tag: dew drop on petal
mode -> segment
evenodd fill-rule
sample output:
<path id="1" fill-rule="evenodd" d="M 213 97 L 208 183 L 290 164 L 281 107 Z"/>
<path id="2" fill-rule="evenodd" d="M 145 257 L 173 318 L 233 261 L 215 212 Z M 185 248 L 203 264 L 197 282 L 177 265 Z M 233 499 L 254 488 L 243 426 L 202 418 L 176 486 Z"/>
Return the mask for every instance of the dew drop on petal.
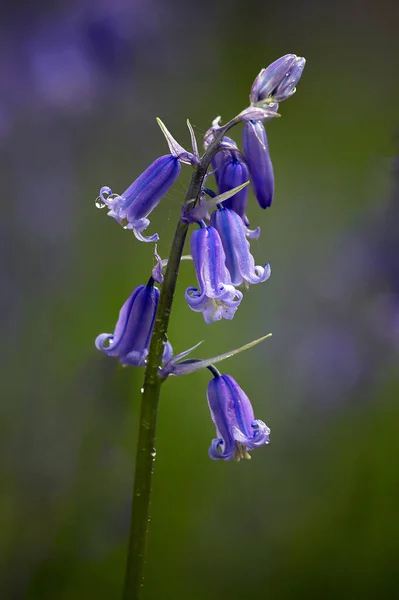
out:
<path id="1" fill-rule="evenodd" d="M 98 196 L 95 201 L 95 204 L 96 208 L 101 209 L 103 209 L 106 205 L 106 204 L 100 196 Z"/>
<path id="2" fill-rule="evenodd" d="M 109 202 L 113 201 L 122 197 L 118 194 L 114 193 L 115 194 L 111 194 L 105 199 Z"/>

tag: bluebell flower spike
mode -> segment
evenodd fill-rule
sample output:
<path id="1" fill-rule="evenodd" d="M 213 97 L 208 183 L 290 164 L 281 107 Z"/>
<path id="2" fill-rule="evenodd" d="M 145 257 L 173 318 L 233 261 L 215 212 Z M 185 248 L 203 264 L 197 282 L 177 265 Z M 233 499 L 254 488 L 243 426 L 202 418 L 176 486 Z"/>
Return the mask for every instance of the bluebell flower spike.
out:
<path id="1" fill-rule="evenodd" d="M 262 421 L 255 419 L 253 409 L 249 398 L 234 379 L 228 375 L 217 376 L 209 382 L 207 396 L 212 419 L 215 425 L 217 437 L 213 440 L 209 449 L 209 456 L 214 460 L 222 459 L 228 461 L 233 459 L 238 460 L 251 458 L 249 452 L 258 447 L 269 443 L 270 428 Z"/>
<path id="2" fill-rule="evenodd" d="M 109 209 L 108 215 L 112 217 L 126 229 L 131 229 L 138 240 L 146 242 L 156 242 L 159 238 L 157 234 L 146 238 L 142 233 L 150 224 L 148 216 L 172 186 L 178 177 L 181 169 L 179 160 L 174 156 L 170 154 L 161 157 L 156 160 L 131 184 L 123 194 L 119 195 L 112 194 L 112 190 L 107 186 L 100 189 L 100 198 L 102 205 L 106 205 Z"/>
<path id="3" fill-rule="evenodd" d="M 246 228 L 240 216 L 234 211 L 227 208 L 222 208 L 213 212 L 211 218 L 211 224 L 218 232 L 223 245 L 226 258 L 226 266 L 231 277 L 231 281 L 234 286 L 261 283 L 267 280 L 270 276 L 271 272 L 269 263 L 263 266 L 255 266 L 255 262 L 250 250 L 250 245 L 246 236 Z"/>
<path id="4" fill-rule="evenodd" d="M 235 313 L 243 297 L 242 293 L 232 285 L 230 275 L 225 264 L 226 259 L 221 240 L 217 231 L 212 227 L 203 227 L 193 232 L 191 238 L 191 253 L 200 288 L 192 287 L 186 288 L 185 298 L 190 308 L 196 312 L 202 312 L 206 323 L 217 321 L 223 318 L 231 320 Z"/>
<path id="5" fill-rule="evenodd" d="M 251 181 L 255 195 L 261 208 L 265 209 L 272 204 L 274 193 L 274 173 L 269 151 L 267 138 L 265 129 L 263 125 L 260 121 L 249 121 L 244 124 L 242 138 L 245 159 L 251 176 Z"/>
<path id="6" fill-rule="evenodd" d="M 120 362 L 126 365 L 143 366 L 147 357 L 160 294 L 159 290 L 154 285 L 154 281 L 151 277 L 149 282 L 136 288 L 121 308 L 116 326 L 113 334 L 103 333 L 96 337 L 95 344 L 96 348 L 108 356 L 119 358 Z M 167 341 L 164 351 L 163 359 L 166 363 L 171 359 L 173 354 L 171 345 Z"/>

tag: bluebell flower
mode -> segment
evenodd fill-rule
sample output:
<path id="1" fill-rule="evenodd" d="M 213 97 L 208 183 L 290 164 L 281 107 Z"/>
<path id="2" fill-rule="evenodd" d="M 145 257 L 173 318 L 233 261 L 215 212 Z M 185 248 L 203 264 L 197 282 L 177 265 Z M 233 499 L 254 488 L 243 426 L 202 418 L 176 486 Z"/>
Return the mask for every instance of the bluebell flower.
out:
<path id="1" fill-rule="evenodd" d="M 226 259 L 221 240 L 217 230 L 210 226 L 195 230 L 191 237 L 191 252 L 200 288 L 192 287 L 186 288 L 185 298 L 190 308 L 194 311 L 203 313 L 205 321 L 209 323 L 223 319 L 232 319 L 242 299 L 242 293 L 232 285 L 230 275 L 225 264 Z"/>
<path id="2" fill-rule="evenodd" d="M 214 176 L 217 184 L 219 185 L 219 179 L 223 170 L 224 165 L 226 161 L 231 157 L 232 151 L 238 150 L 238 148 L 234 140 L 233 140 L 227 136 L 224 136 L 220 144 L 221 150 L 216 153 L 213 158 L 211 162 Z"/>
<path id="3" fill-rule="evenodd" d="M 129 187 L 122 195 L 114 195 L 109 187 L 101 187 L 99 200 L 110 209 L 108 215 L 114 218 L 124 227 L 132 230 L 138 240 L 148 242 L 154 242 L 159 239 L 157 233 L 148 238 L 141 234 L 149 225 L 148 216 L 168 191 L 179 176 L 181 167 L 178 157 L 169 154 L 159 158 L 148 167 Z"/>
<path id="4" fill-rule="evenodd" d="M 271 272 L 269 263 L 264 266 L 255 266 L 254 259 L 250 251 L 250 245 L 246 236 L 246 228 L 240 216 L 234 211 L 227 208 L 222 208 L 213 212 L 211 218 L 211 225 L 216 229 L 220 236 L 226 257 L 226 265 L 231 277 L 231 281 L 234 286 L 244 283 L 248 283 L 252 284 L 264 282 L 270 277 Z"/>
<path id="5" fill-rule="evenodd" d="M 272 105 L 275 110 L 278 108 L 278 103 L 288 98 L 294 94 L 296 90 L 296 86 L 302 74 L 306 61 L 303 57 L 298 57 L 294 54 L 287 54 L 273 62 L 266 68 L 261 70 L 253 83 L 250 94 L 250 100 L 252 104 Z"/>
<path id="6" fill-rule="evenodd" d="M 241 153 L 239 151 L 235 152 L 231 152 L 225 157 L 219 177 L 218 184 L 219 192 L 222 193 L 239 186 L 249 180 L 249 172 L 247 166 Z M 224 202 L 222 205 L 236 211 L 240 216 L 247 227 L 249 223 L 246 213 L 246 209 L 248 198 L 248 187 L 245 187 L 238 193 Z"/>
<path id="7" fill-rule="evenodd" d="M 277 102 L 281 102 L 286 99 L 293 95 L 296 91 L 296 86 L 300 79 L 305 66 L 306 62 L 305 58 L 301 57 L 296 57 L 295 61 L 289 70 L 284 78 L 276 88 L 272 94 L 273 100 Z"/>
<path id="8" fill-rule="evenodd" d="M 95 344 L 97 349 L 112 357 L 118 357 L 121 363 L 128 365 L 143 366 L 147 357 L 160 294 L 159 290 L 154 285 L 154 281 L 151 277 L 149 282 L 136 288 L 121 308 L 115 330 L 113 334 L 103 333 L 96 337 Z M 172 356 L 172 347 L 168 341 L 165 346 L 163 358 L 165 362 L 170 360 Z"/>
<path id="9" fill-rule="evenodd" d="M 214 156 L 212 160 L 212 166 L 213 172 L 220 194 L 224 193 L 243 184 L 249 180 L 249 176 L 248 169 L 235 141 L 228 136 L 224 136 L 220 144 L 220 149 Z M 248 197 L 248 190 L 244 188 L 228 200 L 224 201 L 223 205 L 236 211 L 243 220 L 246 226 L 249 227 L 249 221 L 246 215 L 246 208 Z M 213 137 L 214 133 L 219 128 L 218 123 L 218 119 L 214 119 L 212 128 L 207 131 L 204 144 L 207 149 Z M 248 229 L 247 233 L 248 237 L 254 238 L 259 237 L 260 229 L 258 228 L 252 231 Z"/>
<path id="10" fill-rule="evenodd" d="M 260 206 L 265 209 L 271 205 L 274 194 L 274 173 L 268 147 L 268 143 L 265 129 L 263 125 L 260 121 L 249 121 L 244 124 L 243 129 L 243 146 L 245 159 L 248 166 L 251 177 L 251 181 L 254 191 L 256 197 Z"/>
<path id="11" fill-rule="evenodd" d="M 212 419 L 216 427 L 217 438 L 212 440 L 208 455 L 213 459 L 223 459 L 227 461 L 233 459 L 239 460 L 243 458 L 247 459 L 251 458 L 248 452 L 259 446 L 269 443 L 270 430 L 263 421 L 255 420 L 252 406 L 250 400 L 234 379 L 228 375 L 217 376 L 209 382 L 207 396 Z"/>

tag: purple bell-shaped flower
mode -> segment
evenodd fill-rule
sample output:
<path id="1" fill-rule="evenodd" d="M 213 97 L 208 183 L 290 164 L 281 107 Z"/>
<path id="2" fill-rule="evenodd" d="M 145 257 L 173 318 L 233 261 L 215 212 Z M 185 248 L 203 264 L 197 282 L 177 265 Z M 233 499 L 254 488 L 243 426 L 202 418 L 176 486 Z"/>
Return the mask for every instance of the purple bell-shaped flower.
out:
<path id="1" fill-rule="evenodd" d="M 274 173 L 268 147 L 268 143 L 265 129 L 263 125 L 260 121 L 249 121 L 244 124 L 243 131 L 243 145 L 245 158 L 248 166 L 255 195 L 261 208 L 265 209 L 271 205 L 274 194 Z"/>
<path id="2" fill-rule="evenodd" d="M 252 86 L 250 94 L 250 100 L 252 104 L 257 104 L 268 105 L 284 101 L 295 93 L 297 84 L 302 74 L 306 61 L 303 57 L 298 57 L 294 54 L 287 54 L 273 62 L 266 68 L 262 69 L 256 78 Z"/>
<path id="3" fill-rule="evenodd" d="M 118 357 L 121 363 L 128 365 L 143 366 L 147 357 L 160 294 L 159 290 L 154 285 L 154 281 L 151 277 L 149 282 L 136 288 L 121 308 L 115 330 L 113 334 L 103 333 L 96 337 L 95 344 L 97 349 L 112 357 Z M 165 363 L 172 358 L 172 347 L 168 341 L 165 346 L 163 358 Z"/>
<path id="4" fill-rule="evenodd" d="M 203 313 L 205 321 L 209 323 L 223 319 L 232 319 L 242 299 L 242 293 L 232 285 L 230 275 L 225 263 L 226 259 L 220 236 L 214 227 L 203 227 L 194 231 L 191 237 L 191 253 L 200 288 L 192 287 L 186 288 L 185 298 L 190 308 L 194 311 Z"/>
<path id="5" fill-rule="evenodd" d="M 248 452 L 255 448 L 269 443 L 270 430 L 263 421 L 255 420 L 252 406 L 250 400 L 234 379 L 228 375 L 220 375 L 211 380 L 208 386 L 207 397 L 212 419 L 216 427 L 217 438 L 213 440 L 209 449 L 209 455 L 211 459 L 237 460 L 251 458 Z"/>
<path id="6" fill-rule="evenodd" d="M 179 176 L 181 168 L 179 159 L 170 153 L 159 158 L 146 169 L 129 187 L 122 195 L 114 195 L 109 187 L 101 188 L 97 206 L 106 206 L 110 209 L 108 215 L 114 218 L 127 229 L 131 229 L 138 240 L 148 242 L 156 242 L 159 238 L 157 233 L 148 238 L 141 234 L 147 228 L 150 222 L 147 217 L 151 213 Z"/>
<path id="7" fill-rule="evenodd" d="M 269 263 L 264 266 L 255 266 L 254 259 L 250 251 L 250 245 L 246 236 L 246 228 L 242 220 L 236 212 L 227 208 L 222 208 L 213 212 L 211 218 L 211 225 L 218 231 L 226 257 L 226 266 L 230 274 L 232 284 L 235 286 L 244 283 L 254 284 L 266 281 L 270 276 L 271 272 Z"/>

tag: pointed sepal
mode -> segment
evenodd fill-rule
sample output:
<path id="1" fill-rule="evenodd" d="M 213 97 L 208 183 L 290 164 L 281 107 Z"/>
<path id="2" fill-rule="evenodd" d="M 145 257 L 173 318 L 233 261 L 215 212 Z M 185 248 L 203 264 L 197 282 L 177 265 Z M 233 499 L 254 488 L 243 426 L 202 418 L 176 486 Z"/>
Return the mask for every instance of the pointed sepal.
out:
<path id="1" fill-rule="evenodd" d="M 173 375 L 177 376 L 190 374 L 197 371 L 208 367 L 236 355 L 253 347 L 271 337 L 272 333 L 270 333 L 235 349 L 211 358 L 192 362 L 185 362 L 180 360 L 184 358 L 198 347 L 202 342 L 199 343 L 185 352 L 175 356 L 162 368 L 161 375 L 164 379 L 169 375 Z"/>
<path id="2" fill-rule="evenodd" d="M 201 196 L 198 206 L 189 211 L 185 211 L 183 206 L 183 209 L 181 219 L 187 223 L 198 223 L 202 220 L 207 217 L 211 208 L 220 204 L 232 197 L 250 184 L 248 180 L 242 184 L 212 198 L 206 199 L 205 194 Z"/>
<path id="3" fill-rule="evenodd" d="M 175 157 L 181 162 L 194 166 L 199 165 L 199 158 L 190 152 L 186 150 L 179 144 L 166 127 L 164 123 L 157 116 L 157 122 L 160 128 L 165 137 L 169 147 L 171 154 Z"/>

